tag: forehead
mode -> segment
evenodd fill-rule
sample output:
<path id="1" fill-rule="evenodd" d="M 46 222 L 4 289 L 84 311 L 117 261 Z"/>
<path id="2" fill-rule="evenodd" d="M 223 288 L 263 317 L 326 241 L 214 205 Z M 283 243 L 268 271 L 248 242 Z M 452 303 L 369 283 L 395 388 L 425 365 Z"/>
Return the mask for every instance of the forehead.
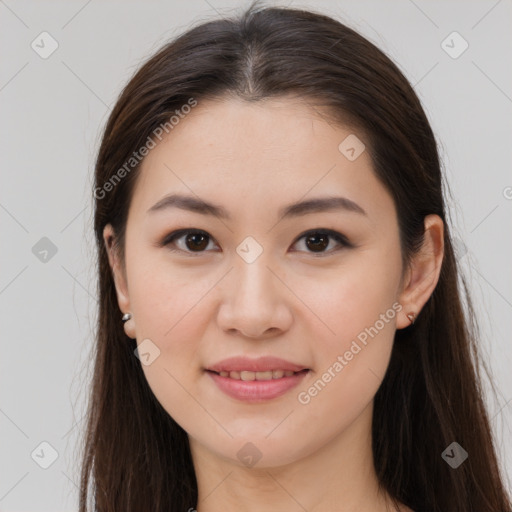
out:
<path id="1" fill-rule="evenodd" d="M 143 161 L 132 202 L 134 208 L 146 210 L 169 192 L 183 192 L 224 204 L 236 214 L 246 210 L 263 212 L 262 208 L 268 208 L 296 201 L 307 195 L 322 196 L 339 193 L 357 202 L 366 203 L 371 211 L 371 204 L 389 207 L 391 199 L 374 174 L 369 153 L 365 150 L 354 160 L 350 160 L 340 149 L 346 140 L 363 142 L 363 135 L 348 127 L 335 124 L 320 109 L 307 102 L 293 99 L 270 99 L 255 103 L 236 99 L 201 101 L 173 127 L 169 134 L 150 151 Z"/>
<path id="2" fill-rule="evenodd" d="M 152 152 L 147 159 L 147 166 L 160 157 L 178 159 L 184 155 L 189 162 L 219 160 L 226 166 L 231 162 L 247 160 L 241 171 L 247 170 L 248 175 L 255 165 L 260 176 L 267 170 L 272 175 L 272 169 L 279 165 L 283 170 L 292 166 L 298 167 L 304 156 L 323 162 L 326 151 L 337 157 L 339 138 L 354 132 L 350 128 L 337 125 L 330 121 L 320 108 L 298 99 L 268 99 L 257 102 L 249 102 L 239 99 L 218 99 L 202 101 L 175 126 L 156 151 Z M 263 168 L 262 163 L 274 164 Z"/>

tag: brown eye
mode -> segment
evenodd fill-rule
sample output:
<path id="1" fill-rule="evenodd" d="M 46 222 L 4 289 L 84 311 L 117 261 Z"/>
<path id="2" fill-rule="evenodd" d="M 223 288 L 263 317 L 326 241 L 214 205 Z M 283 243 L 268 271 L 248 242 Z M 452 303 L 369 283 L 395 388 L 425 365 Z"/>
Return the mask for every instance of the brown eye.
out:
<path id="1" fill-rule="evenodd" d="M 322 252 L 328 247 L 329 243 L 329 235 L 316 233 L 306 237 L 306 245 L 311 251 L 316 252 Z"/>
<path id="2" fill-rule="evenodd" d="M 205 249 L 208 245 L 209 238 L 208 235 L 201 233 L 192 233 L 187 235 L 185 239 L 185 243 L 186 247 L 193 251 L 200 251 Z"/>
<path id="3" fill-rule="evenodd" d="M 304 240 L 305 252 L 309 252 L 311 254 L 316 254 L 320 256 L 328 255 L 344 248 L 351 248 L 353 246 L 344 235 L 335 231 L 327 229 L 320 229 L 316 230 L 312 230 L 302 234 L 297 240 L 294 245 Z M 328 249 L 333 240 L 334 244 L 333 248 Z"/>
<path id="4" fill-rule="evenodd" d="M 169 246 L 169 250 L 178 252 L 189 253 L 187 254 L 194 253 L 200 254 L 206 251 L 211 240 L 210 235 L 203 231 L 187 229 L 189 230 L 179 230 L 170 234 L 161 242 L 161 246 Z"/>

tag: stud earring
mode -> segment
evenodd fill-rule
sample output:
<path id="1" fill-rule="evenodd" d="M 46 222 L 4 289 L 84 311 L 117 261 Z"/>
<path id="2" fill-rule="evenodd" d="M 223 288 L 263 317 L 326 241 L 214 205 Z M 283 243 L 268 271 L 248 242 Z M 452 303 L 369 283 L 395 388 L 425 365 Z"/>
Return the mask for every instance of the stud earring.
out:
<path id="1" fill-rule="evenodd" d="M 407 316 L 411 323 L 411 325 L 415 323 L 416 318 L 416 314 L 414 312 L 410 312 L 412 313 L 407 314 Z"/>
<path id="2" fill-rule="evenodd" d="M 129 338 L 135 339 L 136 335 L 135 334 L 135 323 L 132 317 L 132 313 L 125 313 L 122 317 L 124 331 Z"/>

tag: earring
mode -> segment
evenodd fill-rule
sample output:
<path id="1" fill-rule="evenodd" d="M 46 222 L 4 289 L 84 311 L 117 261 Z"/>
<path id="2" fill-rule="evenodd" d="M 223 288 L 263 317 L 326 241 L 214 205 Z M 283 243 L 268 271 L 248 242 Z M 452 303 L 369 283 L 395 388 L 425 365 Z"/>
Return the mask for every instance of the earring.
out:
<path id="1" fill-rule="evenodd" d="M 410 312 L 412 313 L 407 314 L 407 316 L 411 323 L 411 325 L 415 323 L 416 318 L 416 314 L 414 312 Z"/>
<path id="2" fill-rule="evenodd" d="M 135 324 L 131 313 L 125 313 L 122 317 L 123 324 L 124 330 L 126 334 L 129 338 L 135 339 L 136 338 L 135 331 Z"/>

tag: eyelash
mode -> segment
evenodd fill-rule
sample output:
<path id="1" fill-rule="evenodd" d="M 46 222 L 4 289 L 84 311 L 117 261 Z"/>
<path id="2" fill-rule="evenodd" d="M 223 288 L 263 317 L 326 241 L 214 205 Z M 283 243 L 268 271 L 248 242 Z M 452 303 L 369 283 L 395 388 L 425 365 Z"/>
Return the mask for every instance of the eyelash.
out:
<path id="1" fill-rule="evenodd" d="M 338 247 L 337 249 L 316 253 L 312 251 L 305 251 L 316 257 L 322 257 L 337 252 L 343 248 L 350 248 L 354 247 L 344 235 L 333 230 L 327 229 L 314 229 L 312 230 L 308 230 L 297 237 L 293 244 L 294 245 L 300 240 L 307 237 L 309 235 L 320 234 L 327 235 L 339 243 L 341 247 Z M 200 234 L 205 235 L 209 238 L 209 242 L 214 240 L 207 232 L 197 229 L 182 229 L 169 233 L 160 244 L 161 247 L 168 246 L 185 235 L 192 234 Z M 195 257 L 207 252 L 206 250 L 200 251 L 192 251 L 180 249 L 170 248 L 168 249 L 172 252 L 180 252 Z"/>

